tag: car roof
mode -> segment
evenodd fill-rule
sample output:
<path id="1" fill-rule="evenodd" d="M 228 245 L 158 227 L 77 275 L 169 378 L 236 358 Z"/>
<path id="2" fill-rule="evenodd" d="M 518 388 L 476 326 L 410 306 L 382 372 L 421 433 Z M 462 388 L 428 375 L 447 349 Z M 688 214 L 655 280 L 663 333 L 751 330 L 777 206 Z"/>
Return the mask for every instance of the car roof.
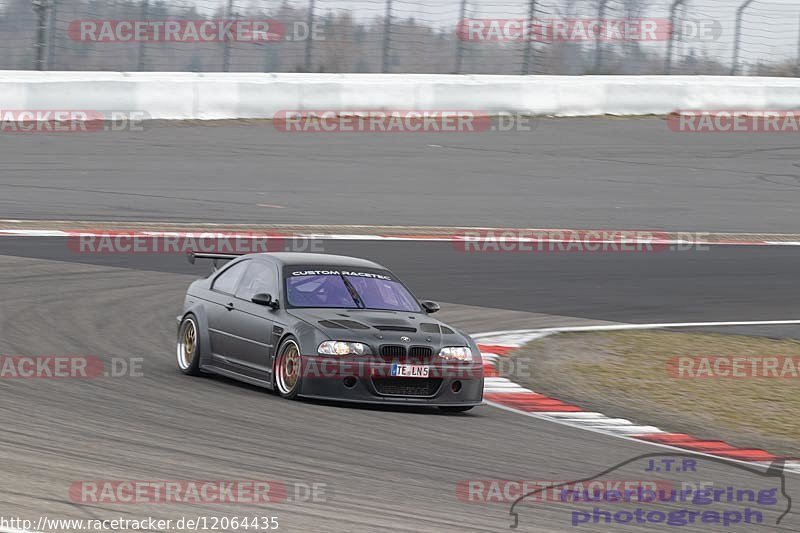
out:
<path id="1" fill-rule="evenodd" d="M 357 267 L 386 270 L 386 268 L 379 264 L 368 260 L 346 256 L 339 255 L 312 253 L 290 252 L 275 252 L 273 253 L 263 253 L 254 255 L 271 258 L 280 264 L 286 266 L 300 265 L 307 266 Z"/>

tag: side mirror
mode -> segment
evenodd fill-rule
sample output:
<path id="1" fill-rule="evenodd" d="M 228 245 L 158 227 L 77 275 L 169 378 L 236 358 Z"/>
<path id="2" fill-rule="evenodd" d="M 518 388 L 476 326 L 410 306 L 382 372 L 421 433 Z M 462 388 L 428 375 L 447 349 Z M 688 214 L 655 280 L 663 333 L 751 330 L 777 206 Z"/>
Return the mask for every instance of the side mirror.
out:
<path id="1" fill-rule="evenodd" d="M 436 312 L 440 310 L 440 305 L 435 302 L 426 300 L 420 302 L 423 308 L 426 313 L 431 314 Z"/>
<path id="2" fill-rule="evenodd" d="M 256 304 L 270 307 L 274 310 L 279 309 L 279 302 L 273 299 L 271 295 L 267 293 L 258 293 L 251 298 L 251 301 Z"/>

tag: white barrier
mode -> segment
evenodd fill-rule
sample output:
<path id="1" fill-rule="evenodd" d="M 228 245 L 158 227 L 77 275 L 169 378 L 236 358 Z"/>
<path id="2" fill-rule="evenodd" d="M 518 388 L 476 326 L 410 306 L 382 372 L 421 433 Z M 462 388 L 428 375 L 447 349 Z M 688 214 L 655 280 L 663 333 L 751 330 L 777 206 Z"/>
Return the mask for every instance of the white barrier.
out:
<path id="1" fill-rule="evenodd" d="M 290 110 L 469 110 L 493 113 L 505 112 L 560 116 L 625 115 L 666 114 L 675 110 L 800 110 L 800 79 L 782 78 L 687 76 L 499 76 L 335 74 L 157 73 L 0 71 L 0 110 L 42 110 L 143 111 L 156 119 L 199 119 L 272 118 L 276 112 Z"/>

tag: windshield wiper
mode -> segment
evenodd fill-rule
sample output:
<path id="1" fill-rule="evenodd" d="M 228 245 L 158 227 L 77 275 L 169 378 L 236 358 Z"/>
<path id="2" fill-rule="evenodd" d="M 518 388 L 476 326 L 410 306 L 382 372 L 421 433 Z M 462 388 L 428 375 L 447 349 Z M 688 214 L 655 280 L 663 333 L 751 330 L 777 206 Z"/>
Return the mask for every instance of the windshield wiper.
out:
<path id="1" fill-rule="evenodd" d="M 366 307 L 363 301 L 360 296 L 356 290 L 348 280 L 344 276 L 340 274 L 340 275 L 352 298 L 356 304 L 360 309 L 365 309 Z"/>

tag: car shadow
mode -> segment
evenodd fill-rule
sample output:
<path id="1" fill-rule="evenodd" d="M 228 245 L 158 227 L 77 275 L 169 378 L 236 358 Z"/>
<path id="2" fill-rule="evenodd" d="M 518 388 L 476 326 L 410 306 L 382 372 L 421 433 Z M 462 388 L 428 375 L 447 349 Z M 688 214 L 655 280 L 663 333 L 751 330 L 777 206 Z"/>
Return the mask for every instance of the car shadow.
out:
<path id="1" fill-rule="evenodd" d="M 458 413 L 450 413 L 442 411 L 433 406 L 416 406 L 397 404 L 373 404 L 342 401 L 315 399 L 310 398 L 302 398 L 298 400 L 304 403 L 325 406 L 356 410 L 364 410 L 382 412 L 398 412 L 414 414 L 422 414 L 429 415 L 466 417 L 478 415 L 478 413 L 473 411 Z"/>
<path id="2" fill-rule="evenodd" d="M 305 404 L 323 406 L 344 409 L 373 411 L 380 412 L 396 412 L 412 414 L 431 415 L 457 417 L 466 417 L 481 416 L 479 406 L 469 412 L 451 413 L 442 411 L 433 406 L 416 406 L 397 404 L 375 404 L 308 398 L 300 398 L 295 401 Z M 265 394 L 279 401 L 289 401 L 282 398 L 275 392 L 260 386 L 240 381 L 226 376 L 211 373 L 202 375 L 204 379 L 209 379 L 230 386 L 256 393 Z"/>

